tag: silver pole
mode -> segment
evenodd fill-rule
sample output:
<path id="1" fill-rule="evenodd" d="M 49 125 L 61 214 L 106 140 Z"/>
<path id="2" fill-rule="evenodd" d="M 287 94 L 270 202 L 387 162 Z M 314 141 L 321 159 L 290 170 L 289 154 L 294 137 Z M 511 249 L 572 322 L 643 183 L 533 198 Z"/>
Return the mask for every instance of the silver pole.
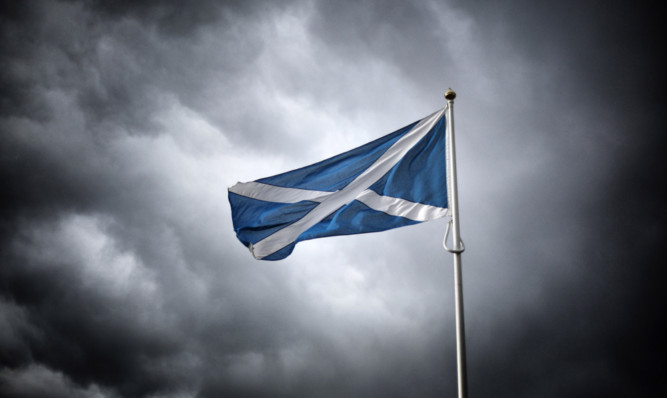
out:
<path id="1" fill-rule="evenodd" d="M 458 398 L 467 398 L 467 376 L 464 317 L 461 254 L 464 249 L 460 236 L 458 205 L 456 163 L 454 129 L 453 107 L 456 94 L 451 88 L 444 94 L 448 104 L 447 113 L 447 124 L 449 155 L 449 160 L 448 164 L 449 172 L 449 186 L 450 192 L 449 196 L 450 202 L 452 237 L 454 248 L 450 249 L 446 247 L 454 256 L 455 300 L 456 312 L 457 367 L 458 383 Z"/>

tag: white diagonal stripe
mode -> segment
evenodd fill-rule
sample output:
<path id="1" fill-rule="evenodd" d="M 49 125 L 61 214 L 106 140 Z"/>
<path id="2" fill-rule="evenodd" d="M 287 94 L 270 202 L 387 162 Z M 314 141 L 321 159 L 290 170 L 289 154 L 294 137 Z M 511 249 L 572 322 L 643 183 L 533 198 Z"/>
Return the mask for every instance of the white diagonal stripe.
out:
<path id="1" fill-rule="evenodd" d="M 265 201 L 281 203 L 296 203 L 303 200 L 321 202 L 325 198 L 334 192 L 310 190 L 295 188 L 287 188 L 256 182 L 249 182 L 245 183 L 240 182 L 229 188 L 230 192 L 251 198 Z"/>
<path id="2" fill-rule="evenodd" d="M 398 216 L 421 222 L 445 217 L 449 215 L 448 209 L 435 206 L 418 203 L 399 198 L 380 195 L 371 190 L 364 190 L 356 199 L 372 209 L 386 213 L 393 216 Z"/>
<path id="3" fill-rule="evenodd" d="M 344 205 L 351 202 L 363 191 L 379 179 L 406 155 L 408 151 L 428 133 L 442 116 L 444 112 L 444 108 L 422 120 L 388 149 L 369 167 L 344 188 L 327 196 L 324 200 L 301 219 L 254 244 L 251 249 L 255 258 L 263 258 L 283 248 L 295 240 L 301 234 Z"/>
<path id="4" fill-rule="evenodd" d="M 449 216 L 448 209 L 419 203 L 399 198 L 379 195 L 374 191 L 367 189 L 355 198 L 372 209 L 383 212 L 393 216 L 398 216 L 421 222 Z M 335 192 L 309 190 L 293 188 L 280 187 L 256 182 L 240 183 L 240 182 L 229 188 L 229 191 L 246 197 L 270 202 L 281 203 L 296 203 L 304 200 L 320 202 Z"/>

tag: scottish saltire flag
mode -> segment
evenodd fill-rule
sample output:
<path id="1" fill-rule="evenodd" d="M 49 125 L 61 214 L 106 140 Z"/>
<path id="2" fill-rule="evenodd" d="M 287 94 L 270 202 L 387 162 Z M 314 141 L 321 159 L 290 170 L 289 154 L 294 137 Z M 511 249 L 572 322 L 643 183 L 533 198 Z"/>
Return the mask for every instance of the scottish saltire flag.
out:
<path id="1" fill-rule="evenodd" d="M 446 137 L 445 107 L 423 119 L 360 147 L 306 167 L 247 183 L 240 182 L 229 188 L 229 199 L 232 211 L 233 226 L 238 238 L 251 252 L 256 259 L 280 260 L 292 253 L 296 242 L 323 237 L 383 231 L 447 216 Z"/>

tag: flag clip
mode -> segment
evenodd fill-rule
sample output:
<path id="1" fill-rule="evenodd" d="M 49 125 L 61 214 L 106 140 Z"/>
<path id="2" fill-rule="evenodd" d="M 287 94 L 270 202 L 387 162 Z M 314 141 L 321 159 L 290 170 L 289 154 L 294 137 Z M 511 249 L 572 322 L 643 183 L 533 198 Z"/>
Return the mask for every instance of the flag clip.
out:
<path id="1" fill-rule="evenodd" d="M 446 231 L 445 236 L 443 240 L 443 246 L 448 252 L 453 253 L 461 253 L 465 250 L 465 246 L 462 240 L 460 238 L 458 243 L 459 243 L 457 248 L 451 248 L 447 246 L 447 241 L 452 223 L 453 221 L 451 217 L 448 222 Z"/>

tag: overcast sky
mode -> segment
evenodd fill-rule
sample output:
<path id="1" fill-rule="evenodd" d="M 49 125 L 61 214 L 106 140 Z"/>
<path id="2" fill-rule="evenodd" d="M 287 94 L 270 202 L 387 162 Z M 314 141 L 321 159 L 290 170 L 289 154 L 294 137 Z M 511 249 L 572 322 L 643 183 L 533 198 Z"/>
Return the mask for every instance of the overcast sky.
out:
<path id="1" fill-rule="evenodd" d="M 664 264 L 667 214 L 664 166 L 666 129 L 661 14 L 621 2 L 449 1 L 87 1 L 1 2 L 0 147 L 0 395 L 8 397 L 453 397 L 457 391 L 452 257 L 441 246 L 446 223 L 440 220 L 381 233 L 314 240 L 298 244 L 292 256 L 278 262 L 257 261 L 234 237 L 226 187 L 313 163 L 394 131 L 443 107 L 446 88 L 458 91 L 455 107 L 463 264 L 470 397 L 523 397 L 658 396 L 666 393 L 664 286 L 659 276 Z"/>

